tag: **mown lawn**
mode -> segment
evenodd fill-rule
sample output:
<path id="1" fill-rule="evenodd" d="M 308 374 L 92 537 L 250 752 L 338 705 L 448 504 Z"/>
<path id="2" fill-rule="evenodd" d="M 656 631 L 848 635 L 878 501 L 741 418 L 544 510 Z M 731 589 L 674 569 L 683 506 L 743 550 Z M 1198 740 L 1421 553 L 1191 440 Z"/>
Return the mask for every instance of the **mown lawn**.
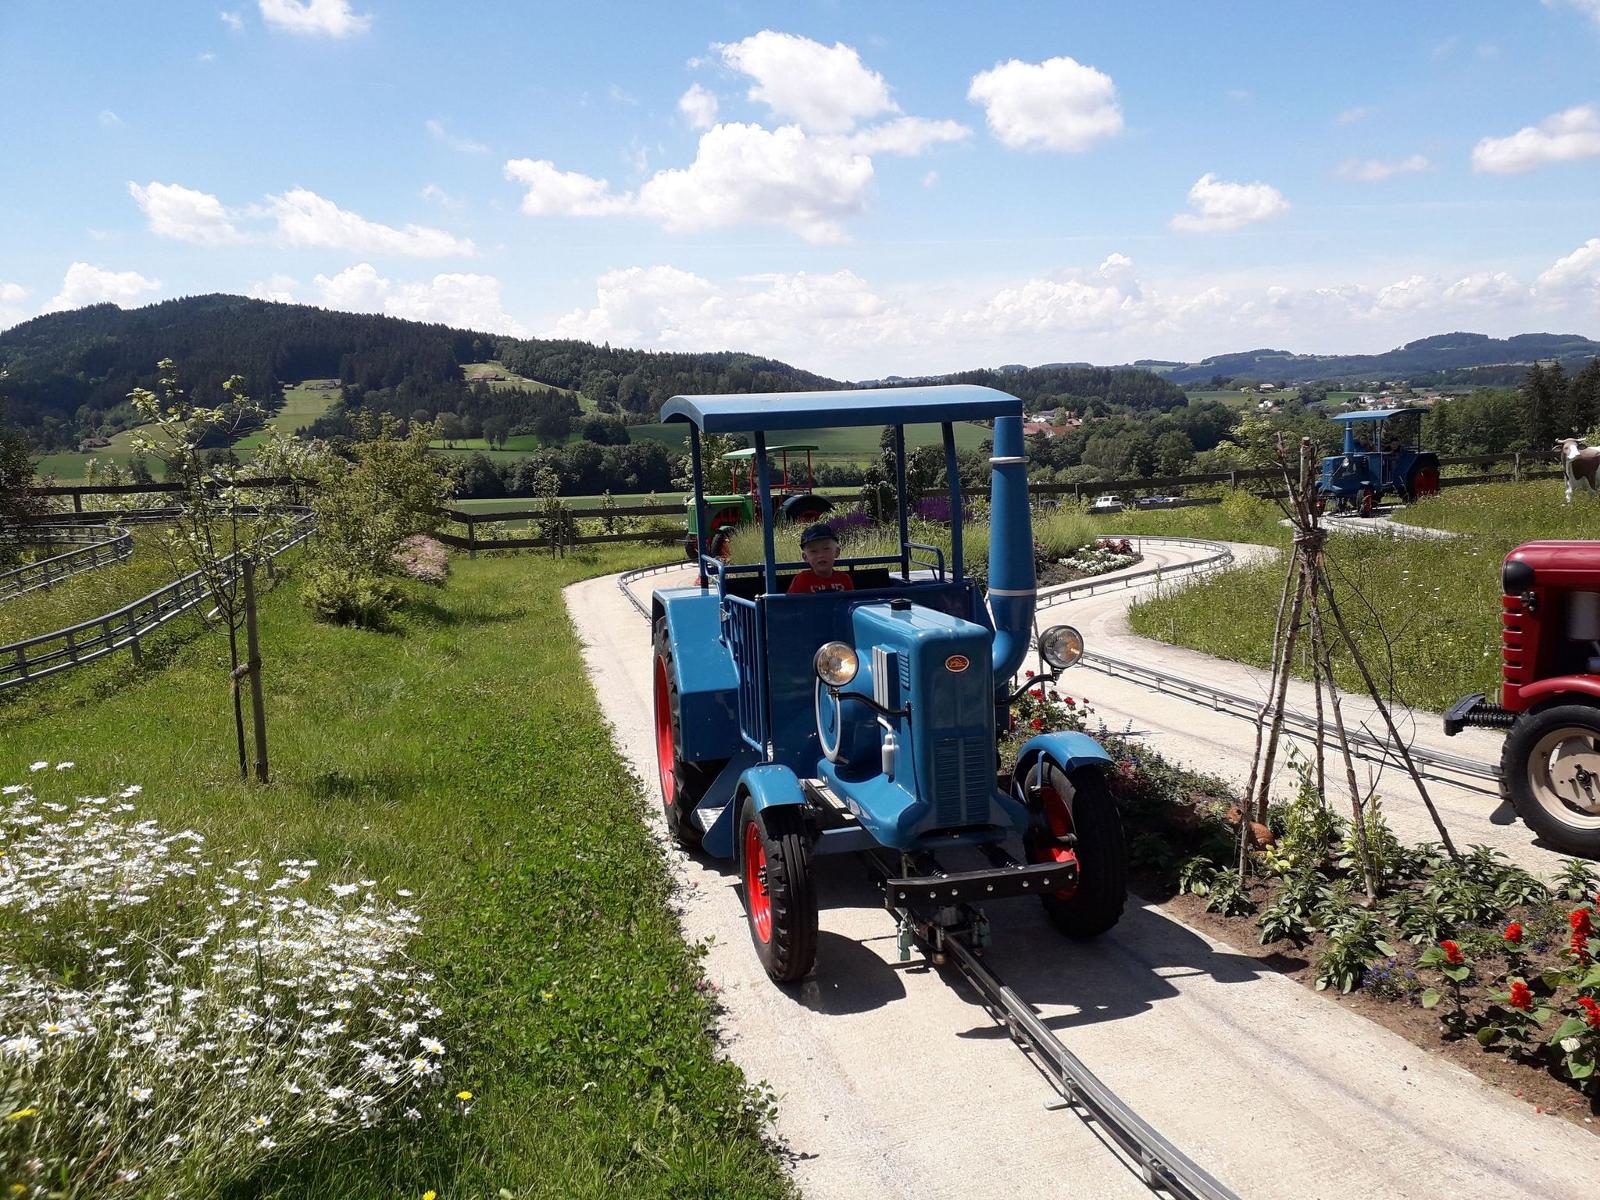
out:
<path id="1" fill-rule="evenodd" d="M 1369 536 L 1331 536 L 1327 544 L 1336 593 L 1366 657 L 1394 694 L 1419 707 L 1441 711 L 1465 694 L 1477 691 L 1493 694 L 1499 683 L 1499 567 L 1504 555 L 1523 542 L 1539 538 L 1592 538 L 1600 534 L 1600 504 L 1563 505 L 1560 480 L 1449 489 L 1398 513 L 1396 520 L 1459 533 L 1458 538 L 1440 541 Z M 1133 607 L 1129 621 L 1138 633 L 1256 666 L 1269 667 L 1272 630 L 1283 579 L 1283 564 L 1274 562 L 1228 571 Z M 1344 687 L 1361 686 L 1355 668 L 1342 653 L 1335 658 L 1339 679 Z M 1309 679 L 1309 668 L 1304 660 L 1295 662 L 1297 674 Z"/>
<path id="2" fill-rule="evenodd" d="M 610 743 L 560 597 L 565 583 L 662 553 L 632 549 L 586 558 L 459 558 L 442 590 L 408 585 L 408 604 L 394 633 L 369 633 L 315 625 L 295 597 L 292 574 L 263 601 L 262 634 L 274 780 L 263 788 L 236 779 L 223 637 L 213 632 L 176 649 L 163 669 L 138 673 L 122 658 L 0 703 L 0 783 L 25 780 L 32 760 L 73 760 L 72 785 L 92 794 L 140 783 L 140 815 L 205 835 L 213 857 L 312 858 L 416 892 L 424 931 L 416 956 L 434 975 L 446 1046 L 445 1088 L 474 1094 L 470 1113 L 451 1103 L 408 1128 L 376 1131 L 267 1168 L 230 1193 L 242 1197 L 617 1197 L 786 1196 L 791 1189 L 765 1136 L 764 1101 L 712 1044 L 713 1007 L 672 911 L 668 871 L 640 816 L 641 790 Z"/>

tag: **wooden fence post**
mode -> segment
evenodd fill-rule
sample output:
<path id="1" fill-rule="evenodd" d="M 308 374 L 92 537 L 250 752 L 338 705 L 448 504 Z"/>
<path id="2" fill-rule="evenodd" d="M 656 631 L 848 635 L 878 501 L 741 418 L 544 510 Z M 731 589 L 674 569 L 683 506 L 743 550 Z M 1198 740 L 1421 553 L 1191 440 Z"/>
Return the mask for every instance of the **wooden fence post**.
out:
<path id="1" fill-rule="evenodd" d="M 1520 457 L 1520 452 L 1513 452 L 1512 458 L 1513 462 L 1513 481 L 1517 482 L 1521 482 Z"/>
<path id="2" fill-rule="evenodd" d="M 466 523 L 468 532 L 469 552 L 469 559 L 475 559 L 477 546 L 476 539 L 476 524 L 475 517 L 471 514 L 467 514 L 467 518 Z"/>
<path id="3" fill-rule="evenodd" d="M 247 558 L 243 565 L 243 582 L 247 647 L 247 670 L 250 678 L 255 754 L 255 771 L 258 781 L 266 784 L 269 780 L 267 737 L 262 685 L 253 561 Z"/>

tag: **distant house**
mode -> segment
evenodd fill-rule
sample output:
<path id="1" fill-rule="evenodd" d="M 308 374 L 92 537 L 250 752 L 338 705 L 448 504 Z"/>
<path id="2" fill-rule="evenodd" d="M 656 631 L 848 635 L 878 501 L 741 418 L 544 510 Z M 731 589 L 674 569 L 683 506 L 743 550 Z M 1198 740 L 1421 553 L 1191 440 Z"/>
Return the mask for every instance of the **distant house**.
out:
<path id="1" fill-rule="evenodd" d="M 91 450 L 109 447 L 110 443 L 109 439 L 102 437 L 88 437 L 90 438 L 81 439 L 78 445 L 79 452 L 86 452 Z"/>
<path id="2" fill-rule="evenodd" d="M 1277 406 L 1272 399 L 1261 399 L 1256 406 L 1259 412 L 1269 413 L 1277 410 Z"/>
<path id="3" fill-rule="evenodd" d="M 1268 392 L 1277 390 L 1276 385 L 1268 382 L 1263 382 L 1258 385 L 1257 390 L 1261 392 Z"/>
<path id="4" fill-rule="evenodd" d="M 1057 425 L 1042 420 L 1026 421 L 1023 427 L 1024 436 L 1032 436 L 1036 434 L 1042 434 L 1047 438 L 1054 438 L 1069 432 L 1069 426 L 1063 424 Z"/>

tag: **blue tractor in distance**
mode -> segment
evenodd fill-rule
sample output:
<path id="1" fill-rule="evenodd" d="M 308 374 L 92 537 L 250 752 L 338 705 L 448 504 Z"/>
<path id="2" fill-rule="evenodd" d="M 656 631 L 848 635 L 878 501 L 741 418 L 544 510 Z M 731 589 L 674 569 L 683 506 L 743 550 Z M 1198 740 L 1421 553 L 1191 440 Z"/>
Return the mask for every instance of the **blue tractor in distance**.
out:
<path id="1" fill-rule="evenodd" d="M 805 393 L 674 397 L 663 409 L 663 420 L 688 422 L 698 528 L 706 528 L 701 439 L 705 433 L 752 433 L 764 555 L 761 563 L 735 564 L 702 554 L 699 585 L 656 590 L 652 598 L 654 729 L 666 821 L 679 843 L 737 865 L 755 949 L 772 980 L 796 981 L 811 971 L 817 948 L 818 898 L 812 863 L 821 855 L 862 854 L 899 923 L 902 955 L 921 944 L 941 962 L 946 937 L 981 947 L 988 928 L 978 902 L 1010 896 L 1038 895 L 1052 924 L 1069 937 L 1092 937 L 1115 925 L 1124 907 L 1127 866 L 1121 827 L 1108 782 L 1109 756 L 1093 738 L 1078 732 L 1039 733 L 1021 746 L 1013 769 L 1002 770 L 998 742 L 1010 730 L 1013 681 L 1032 648 L 1036 583 L 1020 400 L 984 386 L 943 386 Z M 804 563 L 777 561 L 767 433 L 849 426 L 892 426 L 898 487 L 898 554 L 839 559 L 855 590 L 789 595 L 786 586 Z M 932 423 L 942 426 L 951 515 L 951 554 L 909 540 L 905 425 Z M 994 423 L 987 588 L 964 574 L 961 487 L 953 422 L 986 419 Z M 1041 686 L 1082 655 L 1081 637 L 1059 625 L 1037 637 L 1037 651 L 1050 670 L 1022 686 Z"/>
<path id="2" fill-rule="evenodd" d="M 1387 494 L 1408 502 L 1439 491 L 1439 461 L 1437 455 L 1405 444 L 1409 439 L 1402 434 L 1403 423 L 1411 417 L 1420 421 L 1420 409 L 1392 409 L 1341 413 L 1330 418 L 1343 426 L 1343 453 L 1322 458 L 1318 500 L 1322 507 L 1371 516 Z M 1355 427 L 1368 423 L 1374 426 L 1365 438 L 1369 446 L 1358 445 Z"/>

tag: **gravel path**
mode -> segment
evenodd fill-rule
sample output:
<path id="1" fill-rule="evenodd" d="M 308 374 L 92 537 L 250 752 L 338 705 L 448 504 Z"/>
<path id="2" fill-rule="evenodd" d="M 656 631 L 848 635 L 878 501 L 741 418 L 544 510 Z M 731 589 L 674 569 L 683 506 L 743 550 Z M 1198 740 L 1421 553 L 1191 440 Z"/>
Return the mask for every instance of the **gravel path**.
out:
<path id="1" fill-rule="evenodd" d="M 1592 1195 L 1600 1143 L 1564 1121 L 1535 1117 L 1529 1107 L 1135 899 L 1116 931 L 1092 945 L 1066 943 L 1046 925 L 1035 901 L 1019 899 L 989 905 L 996 940 L 988 961 L 1101 1077 L 1167 1136 L 1244 1197 L 1313 1198 L 1450 1196 L 1549 1199 Z M 1045 1109 L 1053 1092 L 961 986 L 919 963 L 897 963 L 893 923 L 853 860 L 823 859 L 818 875 L 824 906 L 817 971 L 793 989 L 771 985 L 755 959 L 730 866 L 671 851 L 687 938 L 708 944 L 704 967 L 726 1007 L 720 1031 L 729 1054 L 752 1079 L 769 1082 L 779 1101 L 778 1131 L 792 1152 L 795 1180 L 815 1200 L 834 1197 L 1121 1197 L 1149 1195 L 1075 1114 Z M 569 587 L 566 603 L 617 743 L 642 778 L 653 831 L 666 842 L 656 800 L 651 721 L 649 629 L 608 576 Z M 1072 679 L 1110 716 L 1120 696 L 1147 726 L 1158 709 L 1164 726 L 1188 741 L 1198 708 L 1172 699 L 1111 692 L 1114 681 L 1086 672 Z M 659 577 L 639 583 L 642 594 L 666 581 Z M 1215 744 L 1206 766 L 1226 756 Z"/>

